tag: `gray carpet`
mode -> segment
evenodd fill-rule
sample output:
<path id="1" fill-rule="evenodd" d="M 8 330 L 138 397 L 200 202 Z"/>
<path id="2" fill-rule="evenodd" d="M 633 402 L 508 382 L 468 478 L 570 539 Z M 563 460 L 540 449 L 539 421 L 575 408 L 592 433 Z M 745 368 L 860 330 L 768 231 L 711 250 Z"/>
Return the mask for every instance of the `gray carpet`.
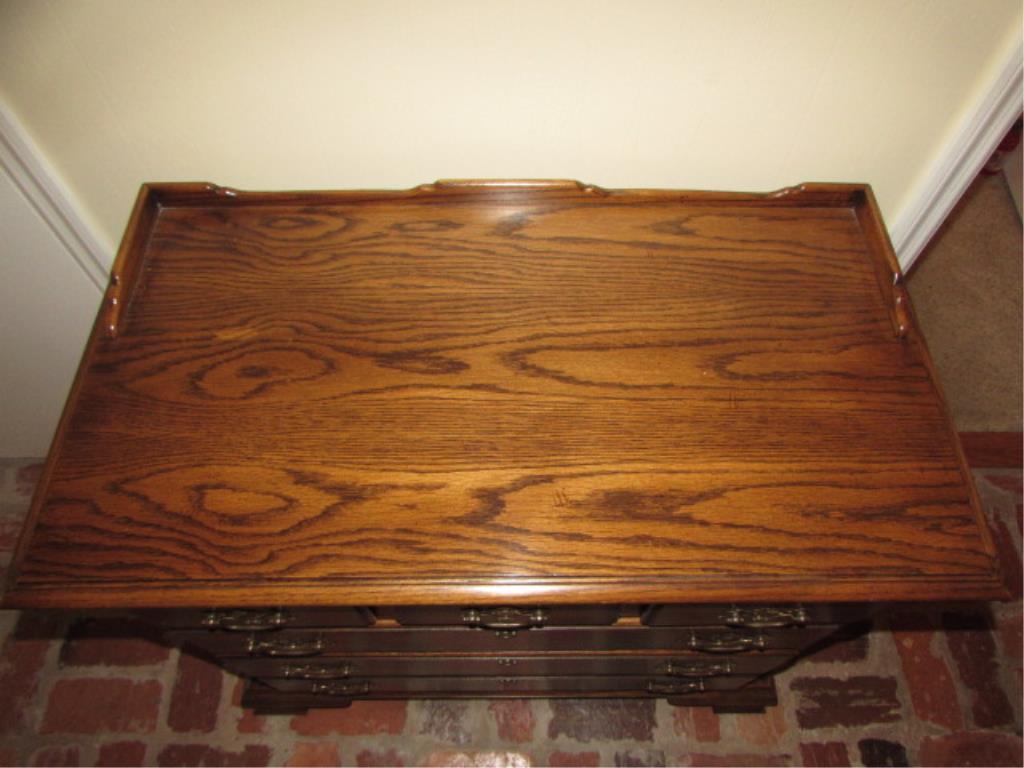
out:
<path id="1" fill-rule="evenodd" d="M 958 431 L 1022 431 L 1022 239 L 1021 220 L 1002 174 L 978 177 L 921 257 L 907 280 L 913 306 L 933 357 Z"/>

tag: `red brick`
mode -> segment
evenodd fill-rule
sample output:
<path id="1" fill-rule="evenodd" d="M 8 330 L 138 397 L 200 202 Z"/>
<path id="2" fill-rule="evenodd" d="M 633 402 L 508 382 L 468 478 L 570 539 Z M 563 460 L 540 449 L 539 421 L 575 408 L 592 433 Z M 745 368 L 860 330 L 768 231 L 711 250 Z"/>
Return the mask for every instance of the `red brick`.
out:
<path id="1" fill-rule="evenodd" d="M 144 764 L 147 747 L 145 743 L 137 741 L 122 741 L 100 745 L 99 754 L 96 764 L 98 766 L 123 767 L 140 766 Z"/>
<path id="2" fill-rule="evenodd" d="M 800 749 L 803 766 L 813 766 L 842 768 L 850 765 L 849 757 L 846 745 L 842 742 L 827 742 L 823 743 L 800 743 Z"/>
<path id="3" fill-rule="evenodd" d="M 63 747 L 48 747 L 38 750 L 33 756 L 31 765 L 35 766 L 80 766 L 79 750 L 77 746 L 65 746 Z"/>
<path id="4" fill-rule="evenodd" d="M 232 696 L 232 711 L 237 713 L 236 730 L 240 733 L 264 733 L 266 726 L 266 718 L 255 714 L 251 708 L 241 708 L 241 701 L 245 686 L 245 680 L 239 679 L 234 688 Z"/>
<path id="5" fill-rule="evenodd" d="M 601 765 L 601 761 L 600 753 L 596 751 L 578 752 L 573 753 L 571 752 L 555 751 L 549 754 L 547 764 L 553 768 L 569 768 L 581 767 L 593 768 Z"/>
<path id="6" fill-rule="evenodd" d="M 361 768 L 375 768 L 379 767 L 386 768 L 390 766 L 405 766 L 405 759 L 395 749 L 390 749 L 386 751 L 375 751 L 364 749 L 357 753 L 356 758 L 356 764 Z"/>
<path id="7" fill-rule="evenodd" d="M 898 684 L 895 678 L 872 676 L 856 676 L 845 680 L 827 677 L 811 678 L 797 678 L 791 682 L 791 690 L 798 694 L 797 721 L 802 728 L 816 728 L 836 726 L 856 726 L 892 722 L 900 719 L 900 703 L 896 693 Z"/>
<path id="8" fill-rule="evenodd" d="M 113 620 L 80 621 L 70 629 L 61 650 L 60 661 L 63 666 L 134 666 L 158 664 L 168 660 L 170 650 L 157 642 L 155 633 L 146 627 L 136 623 Z"/>
<path id="9" fill-rule="evenodd" d="M 24 498 L 29 499 L 33 494 L 43 469 L 43 463 L 35 463 L 19 468 L 16 475 L 15 487 L 16 493 Z"/>
<path id="10" fill-rule="evenodd" d="M 1024 750 L 1020 736 L 996 732 L 962 732 L 942 736 L 923 739 L 920 749 L 919 764 L 927 766 L 1010 766 L 1016 768 L 1024 764 Z"/>
<path id="11" fill-rule="evenodd" d="M 336 742 L 301 742 L 296 744 L 291 757 L 286 765 L 291 766 L 337 766 L 341 764 L 338 746 Z"/>
<path id="12" fill-rule="evenodd" d="M 14 631 L 7 639 L 0 654 L 0 701 L 0 733 L 21 733 L 31 730 L 34 724 L 31 717 L 31 704 L 38 688 L 39 678 L 56 625 L 46 617 L 29 613 L 21 615 Z"/>
<path id="13" fill-rule="evenodd" d="M 420 765 L 424 766 L 462 768 L 528 768 L 531 764 L 531 760 L 527 755 L 517 752 L 474 752 L 436 751 L 429 754 Z"/>
<path id="14" fill-rule="evenodd" d="M 1024 624 L 1022 624 L 1022 613 L 1018 605 L 1017 610 L 1005 612 L 997 617 L 997 629 L 1002 648 L 1001 656 L 1003 663 L 1013 668 L 1020 669 L 1024 664 Z"/>
<path id="15" fill-rule="evenodd" d="M 473 740 L 473 735 L 466 721 L 466 716 L 468 709 L 468 704 L 463 701 L 436 700 L 419 702 L 419 706 L 423 711 L 423 717 L 420 734 L 429 735 L 441 741 L 461 746 L 469 744 Z"/>
<path id="16" fill-rule="evenodd" d="M 770 748 L 778 746 L 787 729 L 783 708 L 776 706 L 767 708 L 763 713 L 744 714 L 735 716 L 737 730 L 740 736 L 755 746 Z"/>
<path id="17" fill-rule="evenodd" d="M 862 764 L 868 768 L 882 767 L 899 768 L 906 768 L 909 764 L 905 747 L 901 743 L 878 739 L 869 739 L 861 739 L 858 743 Z"/>
<path id="18" fill-rule="evenodd" d="M 156 725 L 162 689 L 158 681 L 136 681 L 120 678 L 78 678 L 58 680 L 51 691 L 41 729 L 41 733 L 95 733 L 103 731 L 118 732 L 152 732 Z"/>
<path id="19" fill-rule="evenodd" d="M 531 701 L 523 699 L 493 700 L 489 705 L 489 710 L 496 721 L 499 738 L 506 741 L 515 742 L 527 742 L 532 740 L 535 723 L 535 717 Z"/>
<path id="20" fill-rule="evenodd" d="M 617 768 L 664 768 L 666 761 L 664 752 L 660 750 L 634 749 L 615 752 L 614 763 Z"/>
<path id="21" fill-rule="evenodd" d="M 172 694 L 168 716 L 168 724 L 175 732 L 186 732 L 193 731 L 207 733 L 213 731 L 216 727 L 224 674 L 219 667 L 183 652 L 179 658 L 175 682 Z"/>
<path id="22" fill-rule="evenodd" d="M 9 553 L 14 551 L 24 520 L 24 510 L 16 509 L 14 505 L 0 504 L 0 553 Z"/>
<path id="23" fill-rule="evenodd" d="M 757 753 L 717 755 L 696 753 L 689 755 L 688 764 L 694 766 L 706 766 L 710 768 L 745 768 L 751 766 L 790 766 L 792 761 L 789 754 L 775 754 Z"/>
<path id="24" fill-rule="evenodd" d="M 690 741 L 696 741 L 706 743 L 714 743 L 720 741 L 721 733 L 719 716 L 709 707 L 673 707 L 673 714 L 676 734 L 684 736 Z"/>
<path id="25" fill-rule="evenodd" d="M 271 747 L 260 745 L 247 745 L 240 751 L 234 752 L 202 744 L 172 744 L 163 748 L 158 755 L 156 763 L 160 766 L 208 766 L 218 768 L 236 766 L 266 766 L 270 763 Z"/>
<path id="26" fill-rule="evenodd" d="M 900 623 L 906 630 L 893 631 L 893 639 L 896 645 L 914 709 L 918 717 L 928 722 L 953 730 L 963 728 L 963 718 L 958 704 L 956 688 L 951 674 L 945 662 L 932 651 L 935 633 L 922 628 L 928 625 L 924 616 L 900 616 Z"/>
<path id="27" fill-rule="evenodd" d="M 548 737 L 554 739 L 562 734 L 578 741 L 607 740 L 652 741 L 655 724 L 655 699 L 552 699 L 548 702 L 553 714 L 548 729 Z"/>
<path id="28" fill-rule="evenodd" d="M 971 713 L 976 726 L 987 727 L 1009 725 L 1014 722 L 1014 714 L 1007 695 L 1000 686 L 995 643 L 987 617 L 981 614 L 943 613 L 943 624 L 946 629 L 946 641 L 952 655 L 961 679 L 969 691 L 971 699 Z"/>
<path id="29" fill-rule="evenodd" d="M 1019 497 L 1024 493 L 1024 476 L 1018 474 L 996 475 L 984 475 L 984 480 Z"/>
<path id="30" fill-rule="evenodd" d="M 396 734 L 401 733 L 405 726 L 407 715 L 407 702 L 403 701 L 356 701 L 347 709 L 312 709 L 306 714 L 291 719 L 291 730 L 303 735 L 321 736 L 336 733 L 347 735 L 370 735 L 379 733 Z"/>

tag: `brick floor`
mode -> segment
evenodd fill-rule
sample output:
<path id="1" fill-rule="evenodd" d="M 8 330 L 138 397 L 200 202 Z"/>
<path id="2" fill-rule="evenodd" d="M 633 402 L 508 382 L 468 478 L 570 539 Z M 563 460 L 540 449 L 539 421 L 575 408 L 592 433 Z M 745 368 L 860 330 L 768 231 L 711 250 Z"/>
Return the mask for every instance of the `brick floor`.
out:
<path id="1" fill-rule="evenodd" d="M 348 709 L 312 711 L 304 716 L 258 716 L 239 707 L 240 687 L 235 678 L 138 633 L 129 638 L 116 624 L 72 621 L 0 611 L 0 765 L 456 765 L 460 766 L 855 765 L 1022 765 L 1021 718 L 1021 606 L 1019 602 L 891 615 L 864 635 L 815 656 L 778 676 L 780 707 L 763 715 L 714 715 L 710 710 L 673 708 L 663 701 L 566 701 L 358 702 Z M 1019 579 L 1021 538 L 1018 515 L 1022 474 L 1003 471 L 975 473 L 991 527 L 1002 537 L 1000 549 L 1010 576 Z M 18 525 L 38 474 L 30 462 L 0 462 L 0 533 Z M 10 536 L 0 535 L 0 571 L 9 560 Z"/>

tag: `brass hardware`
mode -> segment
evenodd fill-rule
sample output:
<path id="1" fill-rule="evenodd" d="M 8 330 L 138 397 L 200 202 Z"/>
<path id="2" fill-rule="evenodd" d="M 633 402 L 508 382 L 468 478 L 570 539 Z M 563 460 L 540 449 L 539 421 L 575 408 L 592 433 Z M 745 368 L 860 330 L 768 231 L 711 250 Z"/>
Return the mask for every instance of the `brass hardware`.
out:
<path id="1" fill-rule="evenodd" d="M 722 620 L 727 626 L 754 629 L 780 628 L 792 626 L 802 626 L 807 623 L 808 617 L 805 609 L 800 605 L 789 607 L 755 606 L 746 607 L 732 606 L 722 616 Z"/>
<path id="2" fill-rule="evenodd" d="M 673 677 L 704 677 L 732 674 L 733 668 L 729 662 L 708 662 L 704 661 L 688 662 L 672 660 L 660 666 L 657 671 L 658 674 Z"/>
<path id="3" fill-rule="evenodd" d="M 238 190 L 231 188 L 218 185 L 211 183 L 207 183 L 205 186 L 206 191 L 210 192 L 220 197 L 224 197 L 233 198 L 238 196 Z"/>
<path id="4" fill-rule="evenodd" d="M 905 338 L 911 325 L 909 306 L 909 296 L 902 275 L 896 271 L 893 275 L 892 285 L 893 293 L 893 315 L 897 338 Z"/>
<path id="5" fill-rule="evenodd" d="M 285 668 L 285 677 L 312 680 L 338 679 L 351 677 L 352 671 L 352 665 L 348 663 L 330 665 L 302 664 L 288 664 Z"/>
<path id="6" fill-rule="evenodd" d="M 313 684 L 311 691 L 313 694 L 335 696 L 349 696 L 362 695 L 369 692 L 370 686 L 367 681 L 353 683 L 347 682 L 342 683 L 338 682 L 318 682 Z"/>
<path id="7" fill-rule="evenodd" d="M 323 636 L 293 638 L 283 637 L 261 638 L 254 634 L 249 637 L 246 648 L 251 655 L 280 656 L 299 656 L 316 655 L 322 653 L 324 648 Z"/>
<path id="8" fill-rule="evenodd" d="M 463 610 L 462 619 L 464 624 L 474 627 L 495 630 L 503 637 L 514 637 L 517 630 L 544 626 L 549 617 L 547 611 L 541 608 L 526 609 L 513 607 L 500 607 L 487 609 L 469 608 Z M 501 634 L 502 632 L 511 634 Z"/>
<path id="9" fill-rule="evenodd" d="M 688 681 L 665 681 L 649 680 L 647 686 L 647 690 L 652 693 L 675 695 L 698 693 L 704 691 L 704 684 L 702 679 Z"/>
<path id="10" fill-rule="evenodd" d="M 521 681 L 515 678 L 499 678 L 499 684 L 503 687 L 512 687 L 516 685 Z"/>
<path id="11" fill-rule="evenodd" d="M 510 667 L 518 664 L 518 660 L 511 658 L 499 658 L 496 663 L 500 666 Z"/>
<path id="12" fill-rule="evenodd" d="M 281 609 L 259 611 L 247 610 L 236 610 L 222 611 L 214 609 L 207 613 L 200 622 L 203 626 L 212 629 L 221 629 L 231 631 L 266 631 L 280 628 L 286 625 L 293 619 L 288 612 Z"/>
<path id="13" fill-rule="evenodd" d="M 751 650 L 760 650 L 767 647 L 767 640 L 762 634 L 746 635 L 730 632 L 723 632 L 708 634 L 704 634 L 700 636 L 693 632 L 686 644 L 690 649 L 714 653 L 720 653 L 739 652 Z"/>
<path id="14" fill-rule="evenodd" d="M 505 191 L 528 190 L 559 190 L 574 191 L 605 196 L 609 191 L 595 185 L 568 179 L 440 179 L 431 184 L 420 185 L 414 189 L 421 192 L 432 192 L 444 190 L 460 190 L 469 191 L 498 190 Z"/>

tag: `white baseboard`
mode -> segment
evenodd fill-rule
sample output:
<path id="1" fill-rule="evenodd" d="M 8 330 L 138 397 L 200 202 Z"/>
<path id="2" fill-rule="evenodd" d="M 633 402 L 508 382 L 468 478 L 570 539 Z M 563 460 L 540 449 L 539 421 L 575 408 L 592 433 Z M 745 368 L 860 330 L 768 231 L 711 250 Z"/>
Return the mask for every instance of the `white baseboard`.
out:
<path id="1" fill-rule="evenodd" d="M 1022 111 L 1022 76 L 1024 72 L 1024 43 L 1019 36 L 1016 44 L 1000 70 L 999 75 L 970 111 L 952 139 L 943 149 L 908 204 L 890 226 L 890 235 L 902 269 L 906 273 L 976 176 Z"/>
<path id="2" fill-rule="evenodd" d="M 102 292 L 106 286 L 112 255 L 101 243 L 93 230 L 78 212 L 66 187 L 19 121 L 6 105 L 0 102 L 0 162 L 10 177 L 92 283 Z"/>

